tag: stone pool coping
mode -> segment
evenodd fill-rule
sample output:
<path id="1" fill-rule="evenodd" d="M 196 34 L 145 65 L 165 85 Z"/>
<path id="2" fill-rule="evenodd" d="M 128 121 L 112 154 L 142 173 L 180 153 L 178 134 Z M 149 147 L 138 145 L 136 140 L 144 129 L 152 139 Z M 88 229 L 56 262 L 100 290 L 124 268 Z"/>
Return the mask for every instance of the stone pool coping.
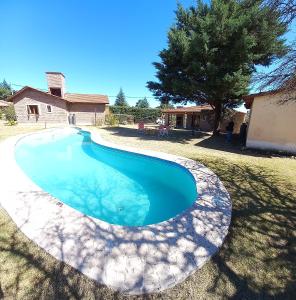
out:
<path id="1" fill-rule="evenodd" d="M 29 134 L 18 135 L 7 139 L 0 143 L 0 180 L 1 184 L 0 195 L 0 203 L 23 233 L 47 252 L 59 260 L 63 261 L 89 277 L 118 291 L 129 294 L 138 294 L 158 292 L 174 286 L 183 281 L 196 270 L 202 267 L 207 260 L 218 250 L 227 234 L 231 219 L 231 201 L 228 193 L 218 177 L 210 170 L 198 162 L 182 157 L 154 151 L 138 149 L 119 145 L 104 141 L 97 132 L 91 130 L 91 138 L 93 142 L 109 147 L 151 156 L 177 163 L 187 168 L 194 177 L 197 184 L 198 199 L 191 207 L 175 217 L 161 223 L 138 227 L 132 227 L 113 225 L 92 217 L 87 216 L 59 201 L 40 188 L 26 176 L 17 164 L 14 155 L 14 148 L 19 139 Z M 62 131 L 76 130 L 72 128 L 64 129 L 50 129 L 32 134 L 52 133 Z"/>

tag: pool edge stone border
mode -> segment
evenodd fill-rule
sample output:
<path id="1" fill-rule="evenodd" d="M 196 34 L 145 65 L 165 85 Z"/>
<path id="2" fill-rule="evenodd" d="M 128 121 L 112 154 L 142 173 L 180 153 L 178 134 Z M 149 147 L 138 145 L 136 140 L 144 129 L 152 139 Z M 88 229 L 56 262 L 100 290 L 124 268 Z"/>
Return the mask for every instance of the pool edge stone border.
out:
<path id="1" fill-rule="evenodd" d="M 232 207 L 230 197 L 223 184 L 213 172 L 198 162 L 182 157 L 159 152 L 128 147 L 104 141 L 96 131 L 85 128 L 81 129 L 91 132 L 91 138 L 93 142 L 112 148 L 146 155 L 177 163 L 188 169 L 195 179 L 197 186 L 198 198 L 192 206 L 177 216 L 161 223 L 138 227 L 132 227 L 113 225 L 92 217 L 87 216 L 61 202 L 42 190 L 24 174 L 15 161 L 14 150 L 16 144 L 20 138 L 30 135 L 76 130 L 72 128 L 62 128 L 45 130 L 40 132 L 20 135 L 8 138 L 0 143 L 0 163 L 2 167 L 0 171 L 0 180 L 3 184 L 0 193 L 0 203 L 23 233 L 29 238 L 51 255 L 77 269 L 87 276 L 115 290 L 128 294 L 140 294 L 158 292 L 170 288 L 183 281 L 196 270 L 202 267 L 207 260 L 218 251 L 227 234 L 231 219 L 231 211 Z"/>

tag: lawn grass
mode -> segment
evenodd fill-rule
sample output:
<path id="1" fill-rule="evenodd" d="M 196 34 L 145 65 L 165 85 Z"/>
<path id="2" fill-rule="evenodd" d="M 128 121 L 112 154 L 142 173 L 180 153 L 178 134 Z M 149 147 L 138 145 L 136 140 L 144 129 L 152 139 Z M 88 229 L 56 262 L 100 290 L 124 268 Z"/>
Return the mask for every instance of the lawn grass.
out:
<path id="1" fill-rule="evenodd" d="M 223 299 L 227 298 L 244 299 L 295 299 L 296 269 L 296 159 L 290 158 L 264 155 L 247 151 L 241 152 L 240 147 L 226 144 L 223 138 L 214 139 L 208 136 L 192 137 L 189 133 L 177 132 L 168 138 L 162 139 L 151 136 L 139 135 L 135 128 L 107 128 L 98 130 L 106 140 L 122 144 L 181 155 L 200 161 L 217 173 L 230 193 L 233 203 L 233 216 L 229 233 L 220 251 L 200 270 L 172 289 L 159 294 L 136 297 L 125 296 L 97 284 L 72 268 L 56 260 L 39 248 L 22 234 L 2 209 L 0 215 L 0 295 L 8 299 L 142 299 Z"/>
<path id="2" fill-rule="evenodd" d="M 43 124 L 35 124 L 21 125 L 17 125 L 9 126 L 4 124 L 7 123 L 2 120 L 0 120 L 0 141 L 8 137 L 13 135 L 27 133 L 39 130 L 44 129 L 45 125 Z"/>

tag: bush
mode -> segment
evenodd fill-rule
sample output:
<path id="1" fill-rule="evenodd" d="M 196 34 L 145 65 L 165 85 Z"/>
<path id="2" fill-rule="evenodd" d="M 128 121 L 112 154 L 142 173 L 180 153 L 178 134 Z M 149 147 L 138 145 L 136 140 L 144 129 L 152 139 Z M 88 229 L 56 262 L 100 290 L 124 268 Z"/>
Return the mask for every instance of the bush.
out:
<path id="1" fill-rule="evenodd" d="M 13 105 L 9 105 L 9 106 L 4 108 L 3 111 L 3 115 L 4 113 L 5 118 L 8 122 L 9 125 L 15 125 L 16 123 L 16 119 L 17 121 L 16 117 L 15 110 Z"/>
<path id="2" fill-rule="evenodd" d="M 161 117 L 161 109 L 155 108 L 148 108 L 132 107 L 114 106 L 110 106 L 110 112 L 111 112 L 116 115 L 130 115 L 134 117 L 136 123 L 137 122 L 141 121 L 148 122 L 155 122 L 157 118 Z"/>
<path id="3" fill-rule="evenodd" d="M 118 126 L 119 122 L 116 116 L 111 113 L 110 112 L 107 116 L 106 114 L 105 121 L 106 125 L 113 126 Z"/>
<path id="4" fill-rule="evenodd" d="M 8 125 L 11 126 L 15 125 L 18 123 L 14 120 L 8 120 Z"/>
<path id="5" fill-rule="evenodd" d="M 95 126 L 99 126 L 100 127 L 104 125 L 104 119 L 103 118 L 100 118 L 96 119 L 96 121 Z"/>

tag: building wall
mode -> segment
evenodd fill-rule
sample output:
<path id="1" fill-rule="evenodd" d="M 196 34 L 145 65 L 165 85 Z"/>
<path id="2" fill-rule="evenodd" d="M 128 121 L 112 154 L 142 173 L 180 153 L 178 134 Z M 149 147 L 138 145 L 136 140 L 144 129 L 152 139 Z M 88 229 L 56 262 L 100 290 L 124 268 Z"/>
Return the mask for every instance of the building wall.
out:
<path id="1" fill-rule="evenodd" d="M 107 113 L 108 109 L 106 109 L 106 105 L 104 104 L 100 104 L 78 103 L 72 103 L 70 104 L 69 105 L 69 111 L 70 115 L 75 115 L 76 124 L 79 125 L 94 125 L 97 119 L 97 123 L 100 120 L 105 120 L 105 114 Z"/>
<path id="2" fill-rule="evenodd" d="M 194 113 L 194 117 L 192 114 L 187 114 L 187 119 L 186 128 L 188 129 L 199 129 L 203 131 L 209 131 L 213 130 L 213 127 L 211 123 L 211 114 L 213 113 L 208 113 L 196 112 L 198 113 Z M 193 117 L 195 121 L 194 120 L 193 128 L 192 127 L 192 117 Z"/>
<path id="3" fill-rule="evenodd" d="M 41 122 L 56 123 L 68 123 L 68 114 L 66 104 L 66 102 L 60 99 L 52 97 L 48 95 L 40 93 L 32 90 L 28 90 L 15 97 L 13 100 L 18 123 L 36 123 Z M 28 114 L 27 105 L 38 105 L 39 111 L 39 116 L 30 115 Z M 47 112 L 47 105 L 51 105 L 52 109 L 52 112 Z"/>
<path id="4" fill-rule="evenodd" d="M 193 118 L 192 114 L 187 114 L 186 124 L 186 128 L 188 129 L 192 129 L 192 116 Z M 193 125 L 194 127 L 194 124 Z"/>
<path id="5" fill-rule="evenodd" d="M 284 95 L 279 93 L 275 95 L 268 95 L 255 98 L 252 106 L 247 138 L 247 147 L 254 148 L 276 150 L 285 151 L 293 153 L 296 153 L 296 102 L 291 102 L 283 104 L 279 104 L 278 102 L 283 99 Z"/>
<path id="6" fill-rule="evenodd" d="M 192 113 L 187 112 L 189 113 L 166 113 L 165 116 L 165 124 L 168 125 L 169 121 L 169 115 L 170 117 L 170 125 L 175 125 L 176 128 L 181 128 L 192 129 Z M 194 127 L 195 129 L 199 129 L 203 131 L 212 131 L 213 129 L 214 112 L 212 111 L 205 111 L 201 112 L 194 112 L 195 121 L 194 123 Z M 178 124 L 178 117 L 181 122 L 181 124 Z M 175 122 L 173 121 L 175 118 Z"/>
<path id="7" fill-rule="evenodd" d="M 200 112 L 200 119 L 199 128 L 203 131 L 212 131 L 214 127 L 214 118 L 215 114 L 214 111 L 207 111 L 205 110 Z"/>
<path id="8" fill-rule="evenodd" d="M 222 132 L 226 132 L 226 128 L 228 125 L 231 119 L 233 120 L 234 124 L 234 128 L 233 133 L 235 134 L 239 134 L 240 132 L 240 128 L 242 123 L 245 121 L 246 113 L 242 112 L 235 112 L 231 117 L 230 119 L 225 120 L 222 121 L 220 125 L 220 128 Z"/>
<path id="9" fill-rule="evenodd" d="M 200 114 L 200 122 L 199 126 L 200 130 L 205 131 L 212 131 L 213 129 L 213 117 L 214 113 L 211 111 L 212 112 L 208 112 L 202 111 Z"/>

